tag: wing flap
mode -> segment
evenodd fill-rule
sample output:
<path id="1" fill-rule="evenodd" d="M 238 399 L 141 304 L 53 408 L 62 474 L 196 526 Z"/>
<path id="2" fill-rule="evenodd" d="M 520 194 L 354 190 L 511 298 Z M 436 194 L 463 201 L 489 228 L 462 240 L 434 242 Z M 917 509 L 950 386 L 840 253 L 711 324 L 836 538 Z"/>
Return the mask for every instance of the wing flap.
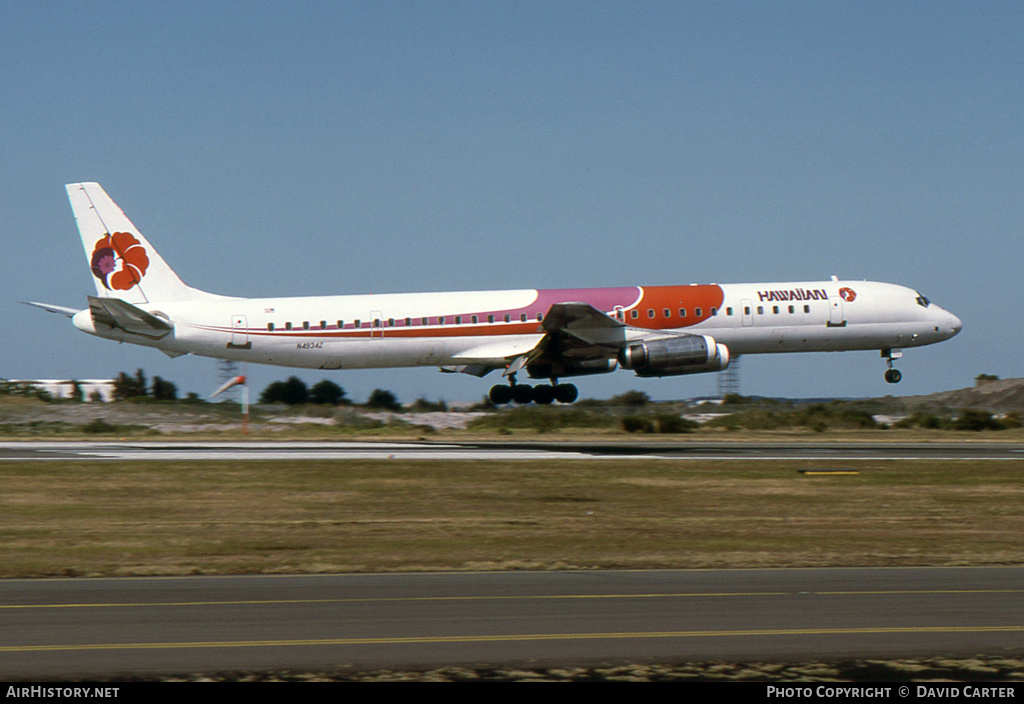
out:
<path id="1" fill-rule="evenodd" d="M 528 338 L 520 339 L 497 340 L 486 342 L 476 347 L 464 350 L 453 356 L 452 360 L 459 363 L 470 364 L 475 363 L 492 364 L 496 366 L 505 366 L 507 360 L 530 352 L 537 345 L 535 336 L 532 340 Z"/>

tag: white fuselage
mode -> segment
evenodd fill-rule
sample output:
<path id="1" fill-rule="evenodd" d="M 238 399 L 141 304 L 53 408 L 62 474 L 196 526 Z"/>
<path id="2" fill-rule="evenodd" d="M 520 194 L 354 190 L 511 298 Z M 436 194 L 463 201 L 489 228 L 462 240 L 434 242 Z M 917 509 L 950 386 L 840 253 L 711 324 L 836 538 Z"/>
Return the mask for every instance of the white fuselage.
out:
<path id="1" fill-rule="evenodd" d="M 105 338 L 158 348 L 172 357 L 187 354 L 291 367 L 333 369 L 433 366 L 479 376 L 498 369 L 513 383 L 521 370 L 538 379 L 611 372 L 620 365 L 642 376 L 665 376 L 726 370 L 731 357 L 744 354 L 879 349 L 889 359 L 888 381 L 896 383 L 900 375 L 892 366 L 896 348 L 921 346 L 948 339 L 960 331 L 961 321 L 911 289 L 896 285 L 863 281 L 664 286 L 265 298 L 232 298 L 209 293 L 186 285 L 98 183 L 85 182 L 66 185 L 96 292 L 85 311 L 37 303 L 38 307 L 72 316 L 77 328 Z M 539 403 L 573 402 L 577 390 L 563 388 L 552 397 L 551 388 L 543 384 L 534 391 Z M 508 402 L 506 391 L 492 388 L 492 402 Z M 530 402 L 529 388 L 516 390 L 516 402 Z"/>
<path id="2" fill-rule="evenodd" d="M 157 340 L 94 323 L 87 309 L 75 317 L 75 325 L 86 332 L 121 341 L 156 347 L 172 355 L 189 354 L 284 366 L 329 369 L 431 366 L 489 363 L 527 353 L 542 339 L 541 321 L 552 303 L 584 302 L 626 324 L 628 340 L 640 340 L 677 333 L 711 336 L 734 355 L 770 353 L 904 348 L 930 344 L 950 338 L 960 330 L 960 319 L 906 287 L 885 283 L 835 280 L 820 282 L 638 287 L 605 289 L 533 290 L 267 298 L 216 298 L 198 301 L 158 302 L 138 307 L 173 323 L 173 332 Z"/>

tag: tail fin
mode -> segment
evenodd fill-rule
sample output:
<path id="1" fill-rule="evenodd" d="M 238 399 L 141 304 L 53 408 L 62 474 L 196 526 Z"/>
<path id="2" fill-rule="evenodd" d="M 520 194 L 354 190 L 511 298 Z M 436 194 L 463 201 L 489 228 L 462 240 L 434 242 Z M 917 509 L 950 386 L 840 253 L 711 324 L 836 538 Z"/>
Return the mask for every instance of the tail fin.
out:
<path id="1" fill-rule="evenodd" d="M 135 304 L 144 304 L 160 301 L 178 301 L 220 297 L 186 286 L 121 210 L 97 183 L 78 183 L 66 185 L 68 195 L 94 279 L 98 297 L 115 298 Z"/>

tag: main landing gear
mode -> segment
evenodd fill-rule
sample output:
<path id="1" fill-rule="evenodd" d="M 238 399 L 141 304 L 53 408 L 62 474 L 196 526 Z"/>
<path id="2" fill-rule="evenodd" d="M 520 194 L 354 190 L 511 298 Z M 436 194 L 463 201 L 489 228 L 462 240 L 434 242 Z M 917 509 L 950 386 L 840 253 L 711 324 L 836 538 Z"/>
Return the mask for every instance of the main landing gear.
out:
<path id="1" fill-rule="evenodd" d="M 512 402 L 522 405 L 528 404 L 532 402 L 543 405 L 547 405 L 556 401 L 563 404 L 570 404 L 578 399 L 578 389 L 572 384 L 559 384 L 555 383 L 532 386 L 524 384 L 517 384 L 513 374 L 510 378 L 510 385 L 496 385 L 491 388 L 488 395 L 490 401 L 496 405 L 502 405 Z"/>
<path id="2" fill-rule="evenodd" d="M 893 361 L 898 358 L 902 357 L 902 351 L 894 349 L 882 349 L 881 356 L 886 359 L 888 368 L 884 375 L 885 381 L 891 384 L 900 383 L 902 376 L 901 372 L 893 367 Z"/>

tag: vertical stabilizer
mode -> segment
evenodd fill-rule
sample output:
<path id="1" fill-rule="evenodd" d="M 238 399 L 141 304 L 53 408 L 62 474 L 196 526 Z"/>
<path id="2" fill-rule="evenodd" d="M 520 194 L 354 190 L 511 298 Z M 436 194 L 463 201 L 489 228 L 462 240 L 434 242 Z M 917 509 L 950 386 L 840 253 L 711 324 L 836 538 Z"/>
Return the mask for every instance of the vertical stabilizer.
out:
<path id="1" fill-rule="evenodd" d="M 164 301 L 182 301 L 218 297 L 186 286 L 121 210 L 97 183 L 75 183 L 66 187 L 99 298 L 119 298 L 136 305 Z"/>

